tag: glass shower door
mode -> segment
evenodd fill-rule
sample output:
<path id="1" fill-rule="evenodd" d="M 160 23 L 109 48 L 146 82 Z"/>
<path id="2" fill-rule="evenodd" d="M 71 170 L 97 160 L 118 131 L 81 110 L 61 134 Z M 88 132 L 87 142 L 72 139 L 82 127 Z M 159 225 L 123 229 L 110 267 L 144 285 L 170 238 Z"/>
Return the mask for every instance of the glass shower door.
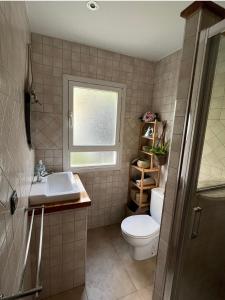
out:
<path id="1" fill-rule="evenodd" d="M 212 87 L 208 116 L 202 155 L 198 183 L 198 188 L 203 189 L 217 186 L 225 184 L 225 36 L 221 34 L 219 43 L 218 50 L 217 60 L 216 60 L 214 77 Z"/>

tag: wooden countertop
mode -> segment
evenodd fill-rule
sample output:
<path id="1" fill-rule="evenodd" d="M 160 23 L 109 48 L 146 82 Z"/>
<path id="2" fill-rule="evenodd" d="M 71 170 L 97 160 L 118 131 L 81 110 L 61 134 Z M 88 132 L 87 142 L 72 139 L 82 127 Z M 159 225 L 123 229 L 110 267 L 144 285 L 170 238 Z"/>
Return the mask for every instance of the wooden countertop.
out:
<path id="1" fill-rule="evenodd" d="M 78 174 L 74 174 L 75 179 L 81 189 L 80 198 L 79 200 L 66 200 L 48 203 L 43 204 L 44 205 L 45 209 L 45 213 L 49 213 L 61 211 L 66 210 L 81 208 L 87 207 L 91 205 L 91 200 L 88 195 L 82 183 Z M 41 212 L 41 208 L 35 210 L 35 214 L 40 214 Z M 30 206 L 31 208 L 36 206 Z M 37 206 L 41 206 L 41 204 Z M 30 211 L 29 215 L 31 213 Z"/>

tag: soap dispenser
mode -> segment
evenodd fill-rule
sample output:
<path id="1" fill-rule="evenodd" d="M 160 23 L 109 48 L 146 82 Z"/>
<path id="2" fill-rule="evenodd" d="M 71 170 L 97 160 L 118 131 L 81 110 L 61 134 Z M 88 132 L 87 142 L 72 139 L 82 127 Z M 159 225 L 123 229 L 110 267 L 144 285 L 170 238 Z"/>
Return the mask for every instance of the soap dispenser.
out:
<path id="1" fill-rule="evenodd" d="M 36 164 L 35 169 L 35 176 L 37 176 L 37 182 L 41 182 L 42 180 L 41 176 L 44 174 L 45 174 L 46 169 L 44 163 L 43 165 L 43 161 L 42 160 L 38 160 L 40 161 Z"/>

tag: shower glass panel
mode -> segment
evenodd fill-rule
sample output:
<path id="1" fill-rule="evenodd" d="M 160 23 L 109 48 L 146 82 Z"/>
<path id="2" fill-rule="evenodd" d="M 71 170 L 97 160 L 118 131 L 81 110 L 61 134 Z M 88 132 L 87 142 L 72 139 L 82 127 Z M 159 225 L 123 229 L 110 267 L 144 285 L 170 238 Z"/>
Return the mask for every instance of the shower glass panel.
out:
<path id="1" fill-rule="evenodd" d="M 201 160 L 200 171 L 198 181 L 198 189 L 203 189 L 217 186 L 221 185 L 225 185 L 225 36 L 221 34 L 221 36 L 215 70 L 211 95 L 205 136 L 202 156 Z"/>

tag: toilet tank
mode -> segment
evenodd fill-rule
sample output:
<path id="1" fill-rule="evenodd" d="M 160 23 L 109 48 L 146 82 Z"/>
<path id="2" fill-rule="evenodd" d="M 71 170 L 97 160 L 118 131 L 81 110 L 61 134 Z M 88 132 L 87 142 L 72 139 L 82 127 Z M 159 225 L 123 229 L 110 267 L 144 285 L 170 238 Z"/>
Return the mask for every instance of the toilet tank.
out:
<path id="1" fill-rule="evenodd" d="M 164 195 L 164 189 L 160 188 L 155 188 L 151 190 L 151 197 L 150 210 L 150 214 L 155 221 L 159 224 L 161 223 L 161 218 L 163 205 Z"/>

